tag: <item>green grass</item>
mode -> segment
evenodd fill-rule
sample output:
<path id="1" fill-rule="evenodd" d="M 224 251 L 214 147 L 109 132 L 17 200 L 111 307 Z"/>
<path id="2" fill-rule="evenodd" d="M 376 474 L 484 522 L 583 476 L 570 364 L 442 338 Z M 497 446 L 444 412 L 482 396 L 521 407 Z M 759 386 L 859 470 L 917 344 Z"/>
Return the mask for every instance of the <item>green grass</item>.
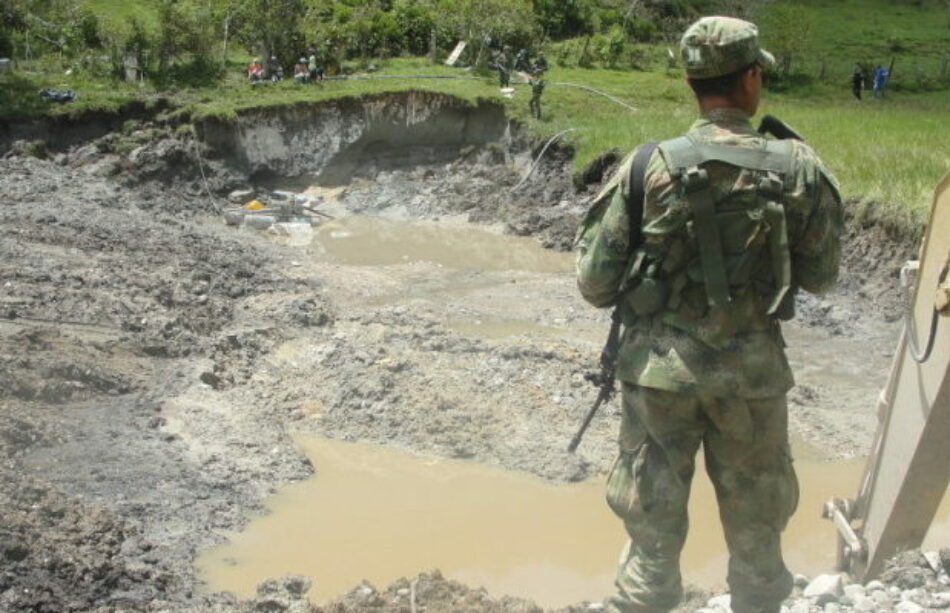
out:
<path id="1" fill-rule="evenodd" d="M 575 165 L 578 170 L 609 148 L 626 151 L 641 142 L 668 138 L 684 132 L 696 117 L 695 103 L 679 71 L 639 72 L 553 68 L 547 75 L 548 86 L 542 100 L 544 116 L 541 122 L 528 117 L 529 87 L 517 84 L 514 99 L 502 98 L 494 79 L 470 80 L 414 79 L 408 77 L 419 74 L 467 76 L 471 73 L 415 59 L 397 59 L 384 62 L 379 74 L 404 76 L 399 79 L 326 81 L 321 84 L 299 85 L 291 81 L 250 87 L 243 77 L 242 62 L 235 62 L 219 85 L 209 88 L 161 92 L 71 75 L 27 72 L 0 77 L 0 110 L 7 107 L 9 92 L 17 92 L 15 100 L 30 100 L 27 113 L 77 113 L 90 108 L 115 109 L 128 100 L 153 99 L 160 95 L 171 98 L 181 118 L 197 119 L 210 116 L 231 117 L 249 108 L 409 89 L 448 93 L 473 102 L 483 97 L 498 101 L 538 139 L 572 128 L 563 138 L 576 147 Z M 950 102 L 945 94 L 890 94 L 886 100 L 853 101 L 845 88 L 826 88 L 820 96 L 803 99 L 766 92 L 761 111 L 780 116 L 801 131 L 841 182 L 843 196 L 876 202 L 878 213 L 919 223 L 929 209 L 933 188 L 950 167 L 950 148 L 946 144 L 946 126 L 950 125 Z M 75 103 L 52 107 L 31 96 L 40 85 L 78 89 L 81 98 Z M 578 83 L 597 88 L 639 108 L 633 112 L 606 98 L 558 83 Z"/>
<path id="2" fill-rule="evenodd" d="M 894 76 L 895 85 L 913 86 L 921 76 L 939 77 L 944 62 L 950 55 L 950 11 L 942 0 L 921 0 L 916 3 L 887 0 L 799 0 L 798 4 L 808 8 L 812 26 L 809 49 L 804 55 L 814 73 L 821 58 L 826 58 L 831 78 L 846 79 L 856 62 L 887 65 L 895 57 Z"/>

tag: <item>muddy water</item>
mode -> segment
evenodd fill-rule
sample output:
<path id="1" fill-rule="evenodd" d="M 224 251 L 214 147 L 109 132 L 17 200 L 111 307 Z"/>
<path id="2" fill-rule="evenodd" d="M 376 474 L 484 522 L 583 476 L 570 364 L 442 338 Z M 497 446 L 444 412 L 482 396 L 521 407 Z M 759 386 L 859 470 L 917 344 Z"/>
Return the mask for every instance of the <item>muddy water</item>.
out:
<path id="1" fill-rule="evenodd" d="M 565 272 L 571 269 L 573 259 L 571 255 L 540 248 L 535 239 L 513 237 L 450 223 L 424 223 L 363 216 L 352 216 L 322 224 L 318 229 L 314 249 L 318 256 L 338 263 L 361 266 L 376 266 L 417 262 L 429 262 L 452 269 L 466 269 L 495 271 L 526 270 L 541 272 Z"/>
<path id="2" fill-rule="evenodd" d="M 549 607 L 602 598 L 611 588 L 614 562 L 624 538 L 619 522 L 606 510 L 601 479 L 573 485 L 554 485 L 526 475 L 459 461 L 422 459 L 382 448 L 315 439 L 300 439 L 299 443 L 316 466 L 316 475 L 306 482 L 289 486 L 268 503 L 273 513 L 255 521 L 225 547 L 205 552 L 197 562 L 210 586 L 248 595 L 261 580 L 288 572 L 307 574 L 316 580 L 311 596 L 318 601 L 338 595 L 364 578 L 380 586 L 433 567 L 469 584 L 486 586 L 492 593 L 524 596 Z M 573 257 L 541 249 L 533 239 L 513 238 L 452 223 L 422 223 L 353 216 L 322 224 L 309 248 L 317 262 L 332 264 L 347 274 L 380 269 L 388 285 L 372 295 L 354 294 L 353 307 L 399 304 L 446 313 L 444 323 L 464 335 L 486 338 L 539 335 L 595 346 L 604 334 L 604 322 L 577 298 L 571 275 Z M 866 339 L 829 338 L 822 332 L 788 326 L 787 333 L 799 382 L 834 394 L 831 411 L 840 415 L 842 430 L 859 411 L 862 423 L 875 400 L 889 359 L 885 347 L 869 353 Z M 812 574 L 833 568 L 835 537 L 831 524 L 819 518 L 820 507 L 828 498 L 855 493 L 864 461 L 827 463 L 834 450 L 818 450 L 798 444 L 796 451 L 803 501 L 784 538 L 787 561 L 796 572 Z M 687 581 L 710 588 L 723 585 L 726 556 L 711 485 L 699 469 L 690 508 L 692 528 L 682 560 Z M 933 533 L 950 534 L 950 520 L 942 519 Z"/>
<path id="3" fill-rule="evenodd" d="M 601 598 L 611 590 L 614 562 L 624 538 L 621 526 L 604 504 L 602 478 L 571 485 L 554 485 L 533 477 L 463 461 L 425 459 L 381 447 L 312 438 L 298 438 L 298 443 L 314 464 L 317 475 L 305 482 L 288 486 L 269 502 L 270 514 L 254 521 L 242 534 L 232 534 L 230 544 L 204 553 L 197 562 L 211 588 L 249 595 L 261 580 L 287 572 L 303 573 L 316 579 L 311 598 L 321 600 L 338 595 L 365 578 L 379 587 L 422 570 L 438 568 L 448 576 L 472 585 L 483 585 L 492 593 L 527 597 L 548 608 Z M 862 463 L 827 464 L 814 459 L 815 452 L 807 449 L 796 464 L 804 489 L 800 509 L 785 535 L 787 560 L 797 572 L 815 573 L 832 569 L 834 539 L 831 525 L 818 517 L 821 505 L 832 496 L 856 490 Z M 687 581 L 709 588 L 723 585 L 727 558 L 712 489 L 700 466 L 690 503 L 691 531 L 682 560 Z"/>

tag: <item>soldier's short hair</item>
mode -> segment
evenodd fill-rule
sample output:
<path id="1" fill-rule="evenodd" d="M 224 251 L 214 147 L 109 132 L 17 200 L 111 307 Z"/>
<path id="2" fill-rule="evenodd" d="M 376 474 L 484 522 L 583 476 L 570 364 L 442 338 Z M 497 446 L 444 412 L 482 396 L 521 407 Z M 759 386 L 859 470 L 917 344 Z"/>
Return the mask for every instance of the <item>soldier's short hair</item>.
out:
<path id="1" fill-rule="evenodd" d="M 757 61 L 752 63 L 738 70 L 722 75 L 710 78 L 701 79 L 689 78 L 687 80 L 691 88 L 696 96 L 701 98 L 711 96 L 729 97 L 737 91 L 741 77 L 745 73 L 757 65 Z"/>

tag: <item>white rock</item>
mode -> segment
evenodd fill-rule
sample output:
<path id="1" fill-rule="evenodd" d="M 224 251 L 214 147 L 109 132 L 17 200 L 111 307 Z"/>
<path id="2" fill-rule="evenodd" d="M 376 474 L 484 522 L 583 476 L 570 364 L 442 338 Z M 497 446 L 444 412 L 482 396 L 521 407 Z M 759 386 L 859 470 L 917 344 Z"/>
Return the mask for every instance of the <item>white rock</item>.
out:
<path id="1" fill-rule="evenodd" d="M 880 605 L 891 604 L 892 600 L 888 594 L 886 590 L 876 590 L 870 593 L 870 597 L 876 604 Z"/>
<path id="2" fill-rule="evenodd" d="M 814 598 L 817 605 L 822 606 L 830 602 L 836 602 L 844 595 L 843 584 L 843 577 L 839 574 L 824 574 L 816 577 L 808 584 L 803 593 L 806 598 Z"/>
<path id="3" fill-rule="evenodd" d="M 866 588 L 867 592 L 871 592 L 885 589 L 885 585 L 881 582 L 877 580 L 874 580 L 866 584 L 865 588 Z"/>
<path id="4" fill-rule="evenodd" d="M 903 601 L 896 605 L 894 609 L 895 613 L 924 613 L 925 609 L 919 605 L 913 602 L 909 601 Z"/>
<path id="5" fill-rule="evenodd" d="M 934 573 L 939 573 L 942 569 L 942 565 L 939 553 L 934 551 L 930 551 L 928 552 L 924 552 L 923 555 L 926 560 Z"/>
<path id="6" fill-rule="evenodd" d="M 790 613 L 810 613 L 810 604 L 806 601 L 798 601 L 790 608 Z"/>
<path id="7" fill-rule="evenodd" d="M 869 613 L 878 610 L 878 604 L 872 599 L 866 596 L 862 596 L 854 598 L 852 606 L 853 611 L 860 613 Z"/>
<path id="8" fill-rule="evenodd" d="M 887 588 L 887 592 L 891 597 L 895 598 L 899 598 L 901 594 L 901 589 L 895 586 L 891 586 Z"/>
<path id="9" fill-rule="evenodd" d="M 242 205 L 249 201 L 253 196 L 254 192 L 251 190 L 233 190 L 228 196 L 228 200 L 232 203 Z"/>
<path id="10" fill-rule="evenodd" d="M 900 600 L 912 602 L 920 605 L 925 606 L 929 603 L 930 598 L 926 590 L 918 588 L 915 589 L 905 590 L 901 592 Z"/>
<path id="11" fill-rule="evenodd" d="M 604 607 L 603 603 L 599 602 L 594 602 L 596 603 L 592 603 L 588 604 L 587 610 L 590 611 L 603 611 L 605 607 Z"/>
<path id="12" fill-rule="evenodd" d="M 410 594 L 410 589 L 408 588 L 401 588 L 397 590 L 397 595 L 402 596 L 406 596 Z"/>
<path id="13" fill-rule="evenodd" d="M 840 613 L 842 610 L 842 606 L 834 602 L 830 602 L 824 605 L 823 612 L 826 613 Z"/>
<path id="14" fill-rule="evenodd" d="M 940 592 L 932 594 L 933 601 L 932 606 L 935 608 L 942 609 L 950 607 L 950 592 Z"/>
<path id="15" fill-rule="evenodd" d="M 849 584 L 843 587 L 845 596 L 853 600 L 856 600 L 860 597 L 866 597 L 866 589 L 863 585 L 857 584 Z"/>
<path id="16" fill-rule="evenodd" d="M 727 611 L 731 611 L 731 596 L 728 594 L 723 594 L 712 598 L 707 601 L 707 607 Z"/>

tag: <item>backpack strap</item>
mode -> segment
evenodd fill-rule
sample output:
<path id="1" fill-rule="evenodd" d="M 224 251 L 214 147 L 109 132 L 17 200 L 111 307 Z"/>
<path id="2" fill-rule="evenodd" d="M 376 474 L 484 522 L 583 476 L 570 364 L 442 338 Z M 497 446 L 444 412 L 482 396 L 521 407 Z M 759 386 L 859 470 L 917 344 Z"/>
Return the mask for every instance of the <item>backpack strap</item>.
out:
<path id="1" fill-rule="evenodd" d="M 775 172 L 784 177 L 790 174 L 792 159 L 792 143 L 787 140 L 765 140 L 764 148 L 753 148 L 697 143 L 686 135 L 660 143 L 660 147 L 668 163 L 674 178 L 679 178 L 685 170 L 702 164 L 709 161 L 721 162 L 745 169 Z"/>
<path id="2" fill-rule="evenodd" d="M 628 178 L 628 201 L 630 221 L 631 250 L 637 248 L 642 242 L 642 231 L 643 209 L 645 194 L 645 178 L 646 168 L 653 153 L 660 144 L 654 141 L 643 144 L 637 150 L 634 156 Z"/>

